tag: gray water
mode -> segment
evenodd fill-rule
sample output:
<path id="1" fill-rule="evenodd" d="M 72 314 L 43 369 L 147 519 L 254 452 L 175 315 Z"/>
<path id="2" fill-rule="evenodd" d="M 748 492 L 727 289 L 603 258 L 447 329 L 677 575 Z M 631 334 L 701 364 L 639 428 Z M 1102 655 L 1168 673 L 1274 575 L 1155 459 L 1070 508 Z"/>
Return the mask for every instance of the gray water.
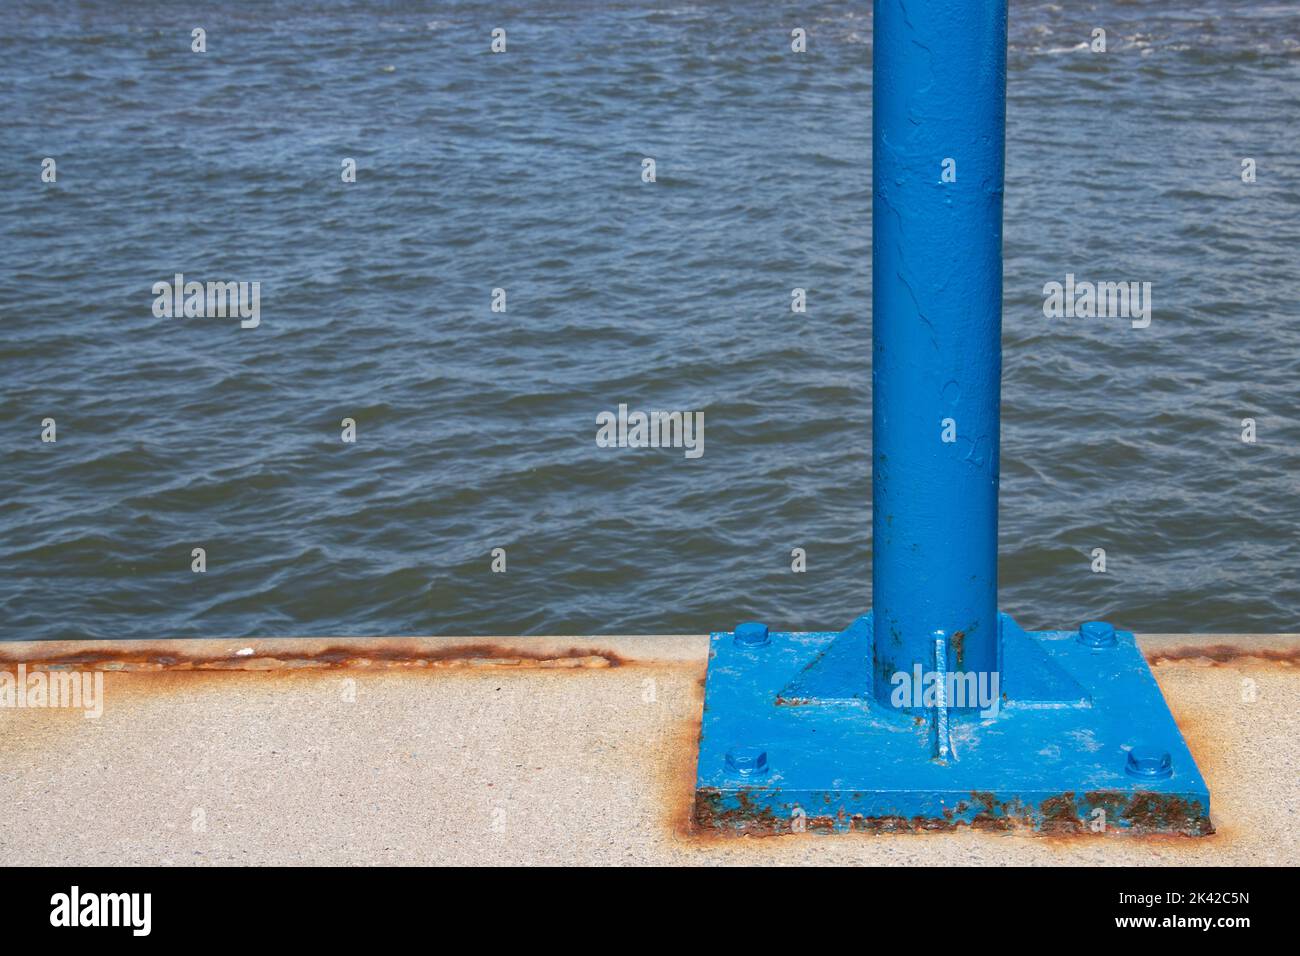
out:
<path id="1" fill-rule="evenodd" d="M 642 3 L 602 0 L 508 3 L 70 4 L 17 0 L 0 17 L 0 444 L 0 638 L 700 632 L 755 617 L 785 629 L 839 629 L 870 606 L 871 12 L 868 3 Z M 1030 628 L 1067 627 L 1094 616 L 1152 631 L 1300 631 L 1300 431 L 1296 380 L 1300 341 L 1300 7 L 1219 1 L 1203 4 L 1013 2 L 1008 81 L 1000 604 Z M 228 318 L 155 318 L 151 286 L 180 272 L 192 279 L 261 282 L 259 327 Z M 705 412 L 705 450 L 597 448 L 595 415 L 618 407 Z M 1152 322 L 1043 316 L 1043 285 L 1065 278 L 1152 282 Z M 808 53 L 789 52 L 794 26 L 808 30 Z M 507 29 L 507 53 L 488 52 L 493 27 Z M 1087 49 L 1093 27 L 1107 29 L 1107 53 Z M 793 287 L 807 289 L 807 314 L 791 313 Z M 657 159 L 657 183 L 641 182 L 642 158 Z M 507 289 L 507 312 L 490 311 L 492 288 Z M 1241 182 L 1241 158 L 1257 160 L 1257 182 Z M 191 52 L 193 27 L 206 29 L 208 53 Z M 357 183 L 341 182 L 342 158 L 357 160 Z M 807 573 L 791 572 L 791 549 L 806 549 Z M 57 182 L 41 182 L 42 158 L 56 158 Z M 1093 548 L 1107 550 L 1107 574 L 1091 571 Z M 356 444 L 340 441 L 343 418 L 357 421 Z M 194 547 L 206 548 L 207 572 L 190 571 Z M 492 548 L 505 548 L 507 572 L 491 572 Z M 55 418 L 57 442 L 41 442 L 44 418 Z M 1257 442 L 1240 440 L 1246 417 L 1256 419 Z"/>

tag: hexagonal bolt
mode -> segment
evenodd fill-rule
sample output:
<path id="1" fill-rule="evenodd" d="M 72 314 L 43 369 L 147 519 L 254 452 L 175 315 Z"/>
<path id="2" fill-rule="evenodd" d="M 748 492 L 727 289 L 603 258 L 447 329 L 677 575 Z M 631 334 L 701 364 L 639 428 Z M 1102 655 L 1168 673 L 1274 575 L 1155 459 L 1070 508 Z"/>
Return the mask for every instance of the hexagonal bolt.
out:
<path id="1" fill-rule="evenodd" d="M 1116 647 L 1117 640 L 1115 627 L 1110 623 L 1099 621 L 1090 621 L 1082 624 L 1078 632 L 1078 642 L 1084 645 L 1095 648 Z"/>
<path id="2" fill-rule="evenodd" d="M 1142 778 L 1169 778 L 1172 774 L 1172 761 L 1171 754 L 1158 748 L 1147 746 L 1135 746 L 1128 752 L 1125 769 L 1129 775 Z"/>
<path id="3" fill-rule="evenodd" d="M 755 747 L 742 746 L 733 748 L 726 753 L 726 761 L 728 768 L 734 772 L 745 776 L 766 774 L 769 768 L 767 752 L 761 748 Z"/>
<path id="4" fill-rule="evenodd" d="M 745 622 L 737 626 L 734 632 L 734 643 L 741 646 L 758 647 L 770 644 L 769 628 L 765 624 L 758 622 Z"/>

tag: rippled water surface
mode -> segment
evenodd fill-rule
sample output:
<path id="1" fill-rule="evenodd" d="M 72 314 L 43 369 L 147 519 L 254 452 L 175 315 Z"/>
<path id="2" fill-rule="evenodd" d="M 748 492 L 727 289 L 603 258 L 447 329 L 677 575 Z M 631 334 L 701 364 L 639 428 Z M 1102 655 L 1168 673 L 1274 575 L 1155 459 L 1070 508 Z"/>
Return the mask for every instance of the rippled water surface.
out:
<path id="1" fill-rule="evenodd" d="M 789 628 L 838 629 L 870 605 L 871 11 L 868 4 L 525 2 L 266 4 L 10 3 L 0 21 L 0 444 L 0 638 L 227 635 L 699 632 L 755 617 Z M 1138 630 L 1300 631 L 1300 7 L 1219 1 L 1204 5 L 1011 3 L 1005 245 L 1001 605 L 1030 627 L 1058 627 L 1101 615 Z M 596 448 L 594 416 L 623 402 L 640 409 L 704 410 L 705 454 Z M 261 282 L 261 326 L 247 330 L 231 319 L 155 318 L 151 286 L 174 275 Z M 1153 323 L 1043 317 L 1042 286 L 1065 277 L 1153 282 Z M 789 52 L 792 27 L 808 30 L 809 52 Z M 1105 55 L 1086 48 L 1094 26 L 1108 30 Z M 507 29 L 508 53 L 489 53 L 492 28 Z M 791 288 L 807 288 L 808 313 L 791 313 Z M 641 183 L 642 157 L 656 158 L 658 183 Z M 1241 183 L 1241 158 L 1257 160 L 1258 182 Z M 42 158 L 57 159 L 57 183 L 40 182 Z M 190 52 L 193 27 L 207 30 L 207 54 Z M 207 549 L 207 573 L 191 573 L 192 548 Z M 339 440 L 343 417 L 357 421 L 356 445 Z M 357 183 L 341 183 L 342 158 L 356 158 Z M 506 549 L 507 573 L 491 573 L 491 549 Z M 791 549 L 806 549 L 807 573 L 791 573 Z M 490 311 L 492 288 L 507 289 L 507 312 Z M 1245 417 L 1257 420 L 1258 442 L 1239 440 Z M 1089 569 L 1097 547 L 1107 549 L 1108 574 Z M 56 419 L 57 443 L 41 442 L 42 419 Z"/>

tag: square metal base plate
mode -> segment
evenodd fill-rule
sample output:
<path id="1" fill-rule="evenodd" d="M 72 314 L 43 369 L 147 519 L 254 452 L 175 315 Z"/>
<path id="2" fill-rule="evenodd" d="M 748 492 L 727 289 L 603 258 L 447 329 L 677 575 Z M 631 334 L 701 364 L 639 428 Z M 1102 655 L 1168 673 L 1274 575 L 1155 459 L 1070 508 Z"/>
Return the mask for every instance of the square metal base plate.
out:
<path id="1" fill-rule="evenodd" d="M 1208 789 L 1130 632 L 1119 631 L 1112 646 L 1090 647 L 1073 631 L 1024 632 L 1007 614 L 1000 615 L 1000 698 L 995 717 L 968 710 L 948 711 L 952 759 L 934 757 L 935 714 L 901 711 L 870 699 L 871 615 L 867 613 L 844 632 L 773 632 L 761 647 L 736 641 L 734 632 L 712 633 L 698 763 L 694 818 L 697 828 L 744 833 L 926 831 L 962 827 L 1080 832 L 1127 831 L 1210 834 Z M 1156 764 L 1130 759 L 1135 747 L 1141 755 L 1169 756 Z"/>

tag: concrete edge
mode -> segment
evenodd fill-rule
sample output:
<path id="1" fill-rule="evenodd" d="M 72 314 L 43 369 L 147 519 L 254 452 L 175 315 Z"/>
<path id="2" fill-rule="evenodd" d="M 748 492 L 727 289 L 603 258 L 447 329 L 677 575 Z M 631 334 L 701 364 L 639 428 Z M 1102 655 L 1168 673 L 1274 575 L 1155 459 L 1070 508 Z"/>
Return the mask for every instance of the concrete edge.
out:
<path id="1" fill-rule="evenodd" d="M 0 642 L 0 665 L 28 664 L 115 670 L 263 670 L 274 667 L 311 667 L 340 668 L 486 666 L 511 667 L 605 667 L 631 664 L 706 663 L 708 652 L 708 634 L 515 637 L 321 637 Z M 1300 634 L 1138 634 L 1139 645 L 1150 663 L 1202 660 L 1217 663 L 1250 658 L 1286 664 L 1300 662 Z"/>

